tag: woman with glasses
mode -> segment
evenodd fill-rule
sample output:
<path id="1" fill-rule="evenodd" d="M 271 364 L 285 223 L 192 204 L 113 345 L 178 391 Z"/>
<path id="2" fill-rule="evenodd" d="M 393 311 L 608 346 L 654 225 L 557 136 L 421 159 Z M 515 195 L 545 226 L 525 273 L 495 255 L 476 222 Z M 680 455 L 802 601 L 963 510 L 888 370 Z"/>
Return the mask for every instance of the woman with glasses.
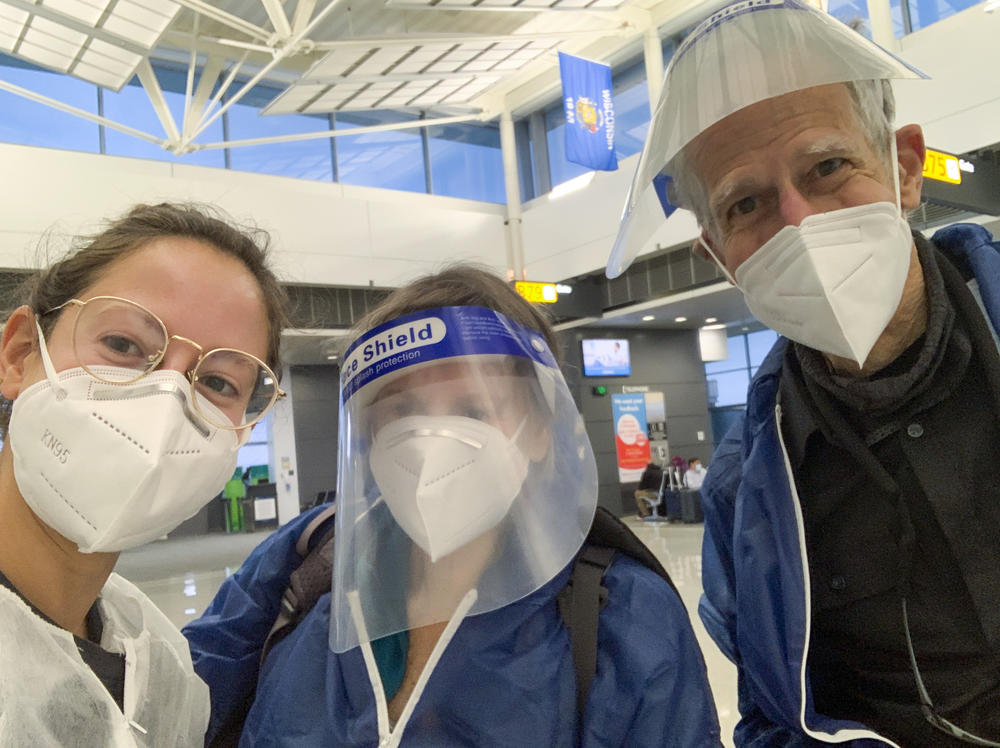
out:
<path id="1" fill-rule="evenodd" d="M 0 457 L 0 746 L 201 746 L 208 717 L 207 689 L 193 672 L 186 642 L 171 623 L 140 591 L 112 572 L 120 552 L 164 535 L 209 502 L 233 473 L 238 450 L 255 424 L 281 395 L 276 378 L 279 333 L 286 319 L 284 294 L 269 268 L 259 239 L 193 206 L 138 206 L 62 260 L 37 273 L 28 284 L 25 303 L 9 315 L 0 340 L 0 424 L 4 436 Z"/>

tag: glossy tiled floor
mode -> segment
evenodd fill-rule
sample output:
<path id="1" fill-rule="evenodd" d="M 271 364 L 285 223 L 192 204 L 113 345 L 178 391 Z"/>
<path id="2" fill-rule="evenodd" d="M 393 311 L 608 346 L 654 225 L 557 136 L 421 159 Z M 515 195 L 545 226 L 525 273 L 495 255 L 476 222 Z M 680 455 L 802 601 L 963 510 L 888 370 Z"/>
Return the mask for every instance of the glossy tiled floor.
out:
<path id="1" fill-rule="evenodd" d="M 253 548 L 266 537 L 267 533 L 219 535 L 163 540 L 123 554 L 115 570 L 135 583 L 179 626 L 201 614 L 224 579 L 238 567 Z M 705 657 L 710 681 L 714 692 L 725 744 L 731 746 L 732 730 L 738 718 L 736 703 L 736 670 L 710 640 L 697 615 L 697 604 L 701 591 L 701 555 L 702 525 L 644 523 L 634 518 L 626 518 L 627 523 L 658 557 L 673 579 L 691 616 L 694 628 Z"/>

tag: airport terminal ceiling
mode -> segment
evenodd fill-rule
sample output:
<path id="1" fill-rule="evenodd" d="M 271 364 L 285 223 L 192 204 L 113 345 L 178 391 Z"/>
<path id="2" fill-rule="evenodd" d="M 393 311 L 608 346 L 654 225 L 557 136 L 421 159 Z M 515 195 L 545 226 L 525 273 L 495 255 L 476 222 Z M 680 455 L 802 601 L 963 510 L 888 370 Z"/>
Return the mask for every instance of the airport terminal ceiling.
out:
<path id="1" fill-rule="evenodd" d="M 3 0 L 0 4 L 0 49 L 16 58 L 117 91 L 137 79 L 154 107 L 163 132 L 147 132 L 2 80 L 0 88 L 75 114 L 178 153 L 335 136 L 333 124 L 328 132 L 233 140 L 210 129 L 236 101 L 252 102 L 261 114 L 355 115 L 345 120 L 357 127 L 374 125 L 382 131 L 461 122 L 491 122 L 504 111 L 514 112 L 558 95 L 556 48 L 613 63 L 642 49 L 644 35 L 678 32 L 721 3 L 636 0 L 256 0 Z M 184 74 L 184 111 L 179 114 L 164 101 L 163 66 Z"/>

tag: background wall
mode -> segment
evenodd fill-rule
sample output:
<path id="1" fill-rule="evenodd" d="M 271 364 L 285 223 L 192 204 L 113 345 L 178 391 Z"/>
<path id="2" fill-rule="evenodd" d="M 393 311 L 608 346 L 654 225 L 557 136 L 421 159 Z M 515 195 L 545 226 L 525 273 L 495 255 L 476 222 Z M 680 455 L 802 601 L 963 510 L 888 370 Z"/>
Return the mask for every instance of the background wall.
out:
<path id="1" fill-rule="evenodd" d="M 0 143 L 0 163 L 7 178 L 0 182 L 0 268 L 33 268 L 46 263 L 35 249 L 45 234 L 56 253 L 66 245 L 66 236 L 95 232 L 102 218 L 118 216 L 135 203 L 167 200 L 208 202 L 219 206 L 240 221 L 257 225 L 272 233 L 273 260 L 281 280 L 319 285 L 398 286 L 423 273 L 433 271 L 449 260 L 466 259 L 481 262 L 501 272 L 507 268 L 502 205 L 383 189 L 295 179 L 213 168 Z"/>
<path id="2" fill-rule="evenodd" d="M 560 333 L 566 363 L 562 369 L 581 410 L 597 461 L 599 481 L 599 503 L 619 515 L 635 511 L 632 493 L 636 484 L 627 484 L 624 488 L 619 484 L 610 394 L 622 392 L 622 385 L 648 385 L 651 391 L 664 392 L 670 455 L 688 458 L 697 456 L 707 465 L 712 453 L 712 435 L 707 406 L 706 379 L 698 348 L 697 331 L 637 330 L 581 327 Z M 632 373 L 629 377 L 582 377 L 581 339 L 600 337 L 629 339 Z M 592 387 L 599 384 L 606 385 L 609 394 L 602 396 L 592 395 Z M 698 431 L 705 437 L 698 440 Z"/>
<path id="3" fill-rule="evenodd" d="M 293 390 L 294 436 L 299 498 L 303 505 L 314 501 L 318 492 L 336 489 L 337 469 L 337 456 L 339 368 L 335 366 L 291 366 L 289 387 Z"/>

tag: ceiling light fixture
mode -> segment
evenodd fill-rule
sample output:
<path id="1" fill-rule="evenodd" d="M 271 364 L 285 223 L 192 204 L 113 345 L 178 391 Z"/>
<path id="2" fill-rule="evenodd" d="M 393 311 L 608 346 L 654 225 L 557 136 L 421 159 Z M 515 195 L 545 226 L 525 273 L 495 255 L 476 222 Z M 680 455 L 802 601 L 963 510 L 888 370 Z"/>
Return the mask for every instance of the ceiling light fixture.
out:
<path id="1" fill-rule="evenodd" d="M 705 319 L 705 323 L 708 324 L 716 323 L 718 318 L 714 317 L 710 317 Z"/>
<path id="2" fill-rule="evenodd" d="M 655 319 L 655 315 L 645 315 L 642 317 L 642 321 L 646 322 L 651 321 Z"/>
<path id="3" fill-rule="evenodd" d="M 726 325 L 722 323 L 717 323 L 719 324 L 715 324 L 702 327 L 702 329 L 707 330 L 725 329 Z"/>
<path id="4" fill-rule="evenodd" d="M 673 320 L 677 323 L 682 323 L 687 321 L 687 317 L 683 316 L 678 316 Z"/>

